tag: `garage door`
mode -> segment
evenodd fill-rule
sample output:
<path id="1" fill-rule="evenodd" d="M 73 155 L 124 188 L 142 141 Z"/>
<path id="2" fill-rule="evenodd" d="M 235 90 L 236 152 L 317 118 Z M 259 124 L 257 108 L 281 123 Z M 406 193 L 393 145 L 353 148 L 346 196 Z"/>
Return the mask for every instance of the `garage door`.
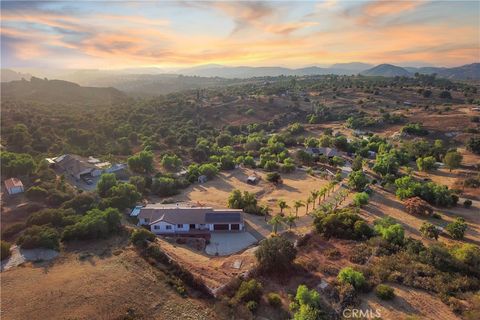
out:
<path id="1" fill-rule="evenodd" d="M 239 224 L 231 224 L 231 230 L 239 230 Z"/>
<path id="2" fill-rule="evenodd" d="M 229 230 L 229 225 L 227 224 L 215 224 L 214 226 L 214 230 Z"/>

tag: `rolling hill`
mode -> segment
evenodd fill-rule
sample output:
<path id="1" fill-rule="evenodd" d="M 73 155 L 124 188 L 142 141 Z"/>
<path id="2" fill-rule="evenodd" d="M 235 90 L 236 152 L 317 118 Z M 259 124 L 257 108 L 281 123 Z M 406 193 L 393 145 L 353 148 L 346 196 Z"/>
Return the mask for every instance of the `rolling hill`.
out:
<path id="1" fill-rule="evenodd" d="M 364 71 L 360 73 L 361 75 L 370 76 L 375 76 L 390 77 L 401 76 L 410 77 L 413 75 L 405 69 L 404 68 L 389 64 L 382 64 L 369 69 Z"/>
<path id="2" fill-rule="evenodd" d="M 22 80 L 22 78 L 29 81 L 32 76 L 30 74 L 26 73 L 17 72 L 13 70 L 9 69 L 1 69 L 1 82 L 8 82 L 13 81 Z"/>
<path id="3" fill-rule="evenodd" d="M 23 80 L 7 82 L 1 84 L 1 94 L 2 100 L 31 101 L 45 103 L 56 103 L 60 102 L 64 104 L 102 105 L 109 105 L 127 98 L 125 94 L 115 88 L 83 87 L 75 83 L 59 80 L 46 80 L 32 77 L 30 81 Z"/>

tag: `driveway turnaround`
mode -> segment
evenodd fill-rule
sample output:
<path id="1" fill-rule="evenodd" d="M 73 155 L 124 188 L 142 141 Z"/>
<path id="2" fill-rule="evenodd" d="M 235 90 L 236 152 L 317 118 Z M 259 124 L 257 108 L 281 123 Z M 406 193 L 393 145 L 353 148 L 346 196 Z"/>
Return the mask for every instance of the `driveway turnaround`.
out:
<path id="1" fill-rule="evenodd" d="M 217 255 L 221 256 L 228 255 L 238 252 L 244 249 L 257 242 L 256 238 L 252 236 L 249 232 L 240 232 L 236 233 L 212 233 L 211 236 L 210 243 L 206 247 L 206 253 L 210 255 Z"/>

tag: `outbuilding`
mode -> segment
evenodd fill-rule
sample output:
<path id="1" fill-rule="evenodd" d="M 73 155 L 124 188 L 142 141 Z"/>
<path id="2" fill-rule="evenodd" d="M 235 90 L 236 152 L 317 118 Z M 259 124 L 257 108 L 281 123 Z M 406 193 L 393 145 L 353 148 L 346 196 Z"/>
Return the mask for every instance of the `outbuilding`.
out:
<path id="1" fill-rule="evenodd" d="M 22 193 L 24 192 L 24 188 L 23 184 L 21 180 L 17 178 L 11 178 L 4 181 L 5 186 L 8 193 L 8 194 L 12 195 Z"/>

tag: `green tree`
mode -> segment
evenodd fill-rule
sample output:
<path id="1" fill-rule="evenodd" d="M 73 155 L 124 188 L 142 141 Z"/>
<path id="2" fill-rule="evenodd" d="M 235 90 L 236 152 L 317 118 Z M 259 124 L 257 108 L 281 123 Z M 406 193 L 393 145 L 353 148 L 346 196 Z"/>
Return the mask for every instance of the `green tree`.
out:
<path id="1" fill-rule="evenodd" d="M 356 193 L 354 196 L 353 203 L 358 207 L 360 207 L 367 204 L 369 199 L 369 195 L 365 192 L 360 192 L 362 193 Z"/>
<path id="2" fill-rule="evenodd" d="M 448 224 L 445 228 L 446 230 L 453 239 L 463 239 L 465 233 L 467 229 L 467 225 L 464 219 L 460 217 L 457 217 L 453 222 Z"/>
<path id="3" fill-rule="evenodd" d="M 348 179 L 348 183 L 351 188 L 357 191 L 363 191 L 366 186 L 369 182 L 369 180 L 366 176 L 362 171 L 354 171 L 349 174 Z"/>
<path id="4" fill-rule="evenodd" d="M 25 230 L 25 232 L 21 235 L 17 241 L 17 244 L 23 249 L 44 248 L 58 250 L 59 246 L 59 236 L 58 232 L 54 229 L 50 227 L 46 226 L 33 226 Z"/>
<path id="5" fill-rule="evenodd" d="M 140 173 L 145 173 L 147 174 L 153 171 L 153 153 L 150 151 L 143 150 L 143 151 L 128 158 L 127 161 L 129 167 L 133 172 Z"/>
<path id="6" fill-rule="evenodd" d="M 374 229 L 382 238 L 390 243 L 397 245 L 402 245 L 404 242 L 404 229 L 401 225 L 397 223 L 390 217 L 386 217 L 375 221 L 374 224 Z"/>
<path id="7" fill-rule="evenodd" d="M 416 162 L 418 170 L 423 171 L 429 171 L 435 168 L 436 159 L 432 156 L 428 156 L 428 157 L 421 158 L 417 158 Z"/>
<path id="8" fill-rule="evenodd" d="M 427 222 L 424 222 L 421 226 L 419 230 L 423 236 L 424 236 L 427 238 L 438 240 L 439 234 L 440 234 L 440 230 L 432 224 Z"/>
<path id="9" fill-rule="evenodd" d="M 285 223 L 289 226 L 289 229 L 292 229 L 292 227 L 296 226 L 296 222 L 295 222 L 298 218 L 297 216 L 293 215 L 290 214 L 284 218 Z"/>
<path id="10" fill-rule="evenodd" d="M 280 209 L 280 215 L 283 215 L 283 210 L 289 208 L 289 207 L 285 201 L 280 199 L 280 200 L 277 201 L 277 204 Z"/>
<path id="11" fill-rule="evenodd" d="M 280 214 L 273 216 L 269 222 L 268 222 L 271 226 L 272 224 L 272 231 L 275 235 L 277 234 L 279 225 L 283 224 L 285 222 L 285 218 L 281 215 Z"/>
<path id="12" fill-rule="evenodd" d="M 177 155 L 173 154 L 174 155 L 166 154 L 162 157 L 161 164 L 162 166 L 168 170 L 178 170 L 182 165 L 182 161 Z"/>
<path id="13" fill-rule="evenodd" d="M 30 175 L 34 171 L 35 167 L 35 163 L 33 159 L 29 154 L 8 152 L 3 152 L 3 150 L 0 154 L 1 175 L 5 178 L 13 177 L 17 176 Z"/>
<path id="14" fill-rule="evenodd" d="M 10 250 L 11 246 L 10 243 L 7 242 L 2 240 L 0 243 L 0 250 L 1 248 L 0 255 L 0 260 L 2 261 L 7 258 L 10 257 L 11 253 Z"/>
<path id="15" fill-rule="evenodd" d="M 452 169 L 455 169 L 459 167 L 463 159 L 463 156 L 459 153 L 455 151 L 450 151 L 445 155 L 444 160 L 445 165 L 448 167 L 451 173 Z"/>
<path id="16" fill-rule="evenodd" d="M 127 183 L 119 183 L 111 188 L 107 193 L 108 198 L 104 200 L 108 204 L 107 207 L 111 207 L 116 208 L 120 210 L 124 210 L 124 209 L 133 207 L 141 198 L 141 194 L 137 190 L 133 184 Z"/>
<path id="17" fill-rule="evenodd" d="M 259 268 L 263 271 L 272 272 L 282 272 L 286 271 L 291 267 L 297 253 L 292 243 L 283 237 L 277 235 L 276 237 L 268 238 L 261 241 L 259 247 L 255 252 L 255 256 L 259 264 Z"/>
<path id="18" fill-rule="evenodd" d="M 104 173 L 106 174 L 102 174 L 97 184 L 97 191 L 100 197 L 106 197 L 109 190 L 113 187 L 117 185 L 117 180 L 115 174 L 111 173 Z"/>
<path id="19" fill-rule="evenodd" d="M 304 207 L 305 205 L 302 200 L 298 200 L 294 202 L 295 214 L 296 217 L 298 217 L 298 212 L 299 208 Z"/>
<path id="20" fill-rule="evenodd" d="M 356 271 L 350 267 L 346 267 L 342 269 L 341 269 L 337 277 L 341 284 L 342 283 L 347 283 L 353 286 L 357 290 L 362 288 L 366 283 L 365 277 L 364 276 L 362 272 Z"/>

